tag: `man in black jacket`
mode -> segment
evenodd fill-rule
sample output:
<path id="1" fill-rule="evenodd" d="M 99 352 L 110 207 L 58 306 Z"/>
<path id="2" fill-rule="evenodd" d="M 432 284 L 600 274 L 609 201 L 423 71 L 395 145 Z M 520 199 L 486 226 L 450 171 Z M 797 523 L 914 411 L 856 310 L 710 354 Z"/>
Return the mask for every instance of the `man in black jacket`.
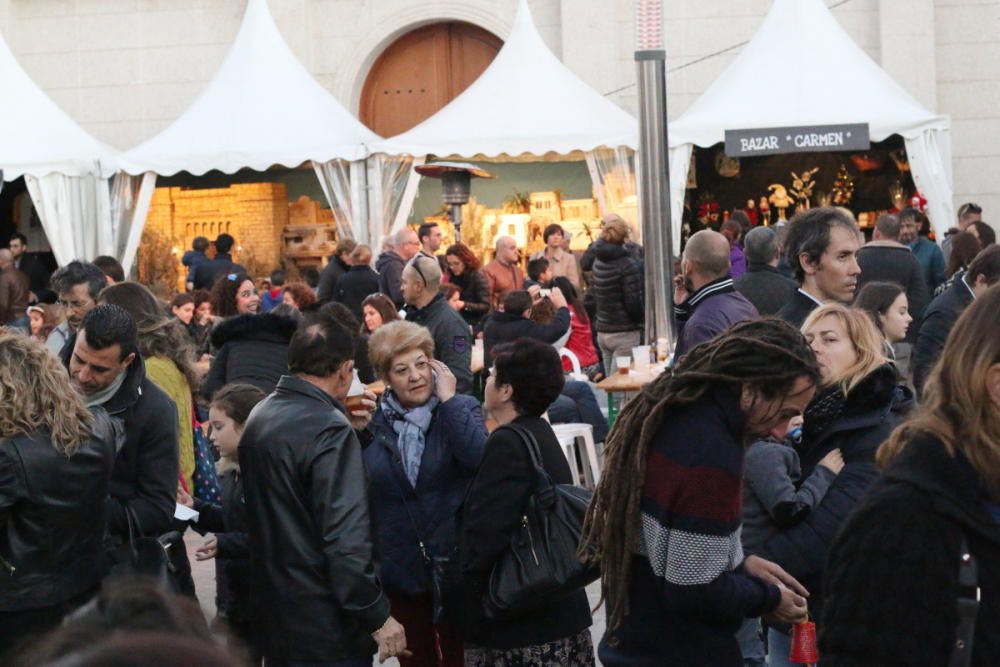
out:
<path id="1" fill-rule="evenodd" d="M 28 243 L 27 237 L 20 233 L 16 233 L 11 236 L 9 248 L 13 255 L 15 268 L 28 276 L 29 288 L 33 296 L 33 301 L 41 300 L 45 296 L 50 296 L 49 283 L 51 273 L 38 258 L 27 252 Z"/>
<path id="2" fill-rule="evenodd" d="M 69 371 L 73 386 L 83 397 L 88 407 L 101 406 L 113 417 L 122 420 L 125 430 L 125 441 L 116 458 L 111 481 L 111 493 L 107 503 L 108 524 L 111 535 L 123 541 L 128 539 L 130 516 L 134 531 L 147 536 L 158 536 L 169 531 L 175 508 L 178 479 L 178 442 L 176 409 L 171 399 L 146 376 L 143 362 L 137 351 L 137 329 L 132 317 L 122 308 L 109 304 L 96 306 L 84 317 L 80 330 L 70 339 L 63 351 L 63 361 Z"/>
<path id="3" fill-rule="evenodd" d="M 516 290 L 508 293 L 503 303 L 503 310 L 493 313 L 486 321 L 484 327 L 484 362 L 487 367 L 491 364 L 493 347 L 500 344 L 513 342 L 520 338 L 529 338 L 552 344 L 566 335 L 570 328 L 571 318 L 564 295 L 558 288 L 553 288 L 549 296 L 556 311 L 555 317 L 550 324 L 540 324 L 529 319 L 532 303 L 532 296 L 526 290 Z"/>
<path id="4" fill-rule="evenodd" d="M 361 444 L 355 429 L 362 429 L 369 423 L 375 396 L 367 394 L 359 408 L 346 415 L 344 403 L 352 381 L 354 347 L 350 331 L 329 317 L 321 315 L 317 321 L 296 333 L 289 346 L 289 375 L 282 376 L 275 391 L 253 410 L 240 441 L 239 458 L 244 481 L 252 571 L 249 617 L 267 665 L 277 667 L 301 663 L 357 667 L 370 665 L 376 642 L 381 660 L 398 655 L 407 647 L 403 628 L 389 614 L 389 603 L 375 572 L 373 537 Z"/>
<path id="5" fill-rule="evenodd" d="M 363 314 L 362 303 L 367 296 L 379 292 L 379 274 L 370 267 L 372 256 L 371 248 L 366 245 L 357 245 L 350 255 L 351 268 L 338 279 L 334 290 L 333 299 L 347 306 L 359 320 L 363 320 Z"/>
<path id="6" fill-rule="evenodd" d="M 232 248 L 235 244 L 235 240 L 231 235 L 224 233 L 219 235 L 215 241 L 216 255 L 212 260 L 200 264 L 195 268 L 193 281 L 195 289 L 211 289 L 217 279 L 224 274 L 235 273 L 246 273 L 244 267 L 233 262 L 231 254 Z"/>
<path id="7" fill-rule="evenodd" d="M 379 291 L 389 297 L 398 308 L 402 308 L 405 303 L 401 285 L 403 269 L 407 262 L 419 253 L 420 245 L 416 232 L 408 227 L 404 227 L 393 236 L 392 248 L 383 252 L 376 261 L 376 269 L 379 274 Z"/>
<path id="8" fill-rule="evenodd" d="M 823 207 L 797 214 L 789 224 L 786 246 L 786 254 L 800 288 L 777 314 L 798 329 L 815 308 L 829 302 L 849 304 L 853 300 L 861 270 L 856 259 L 860 245 L 858 228 L 854 218 L 839 208 Z"/>
<path id="9" fill-rule="evenodd" d="M 939 357 L 949 333 L 963 311 L 991 286 L 1000 282 L 1000 246 L 994 245 L 980 252 L 972 262 L 967 272 L 963 277 L 956 279 L 954 285 L 933 300 L 927 308 L 919 327 L 913 358 L 914 387 L 920 392 L 928 375 Z"/>
<path id="10" fill-rule="evenodd" d="M 744 240 L 744 251 L 747 262 L 747 272 L 734 281 L 735 288 L 754 305 L 761 316 L 775 315 L 783 306 L 791 300 L 797 289 L 797 284 L 778 270 L 781 251 L 777 233 L 771 228 L 760 226 L 749 231 Z"/>
<path id="11" fill-rule="evenodd" d="M 321 273 L 317 291 L 317 297 L 320 303 L 326 303 L 334 298 L 334 292 L 337 282 L 350 268 L 352 263 L 350 256 L 358 244 L 352 239 L 342 239 L 338 244 L 334 253 L 329 257 L 328 262 Z"/>
<path id="12" fill-rule="evenodd" d="M 472 339 L 469 325 L 462 318 L 448 303 L 439 289 L 442 275 L 438 262 L 420 254 L 416 254 L 402 272 L 401 288 L 406 307 L 406 320 L 422 325 L 429 329 L 434 340 L 435 358 L 447 365 L 457 380 L 457 392 L 468 395 L 472 393 L 472 376 L 471 363 Z"/>
<path id="13" fill-rule="evenodd" d="M 929 293 L 924 276 L 923 269 L 909 247 L 899 243 L 900 223 L 896 215 L 884 214 L 878 218 L 872 240 L 858 251 L 857 260 L 861 270 L 857 285 L 858 291 L 868 282 L 880 281 L 897 283 L 905 289 L 910 313 L 916 320 L 920 318 L 929 301 Z M 909 343 L 915 341 L 915 328 L 911 333 Z"/>

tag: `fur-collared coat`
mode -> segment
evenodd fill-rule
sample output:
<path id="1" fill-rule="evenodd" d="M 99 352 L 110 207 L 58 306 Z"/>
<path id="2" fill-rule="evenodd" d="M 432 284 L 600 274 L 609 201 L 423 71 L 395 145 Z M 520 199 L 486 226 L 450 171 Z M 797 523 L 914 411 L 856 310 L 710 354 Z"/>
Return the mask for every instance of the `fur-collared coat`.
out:
<path id="1" fill-rule="evenodd" d="M 209 372 L 202 384 L 202 393 L 209 401 L 216 391 L 227 384 L 237 382 L 249 383 L 269 394 L 273 391 L 279 378 L 287 372 L 287 352 L 289 343 L 298 325 L 294 319 L 269 313 L 240 315 L 223 321 L 214 328 L 211 335 L 212 347 L 217 351 L 212 361 Z"/>

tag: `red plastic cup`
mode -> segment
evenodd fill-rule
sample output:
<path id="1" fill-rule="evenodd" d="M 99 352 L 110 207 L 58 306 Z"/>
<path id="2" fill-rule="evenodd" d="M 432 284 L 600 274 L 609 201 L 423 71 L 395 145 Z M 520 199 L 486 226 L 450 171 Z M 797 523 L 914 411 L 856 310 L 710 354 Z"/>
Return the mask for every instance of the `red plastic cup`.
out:
<path id="1" fill-rule="evenodd" d="M 790 662 L 798 664 L 813 664 L 819 662 L 816 627 L 815 623 L 808 621 L 797 624 L 792 627 L 791 647 L 789 658 Z"/>

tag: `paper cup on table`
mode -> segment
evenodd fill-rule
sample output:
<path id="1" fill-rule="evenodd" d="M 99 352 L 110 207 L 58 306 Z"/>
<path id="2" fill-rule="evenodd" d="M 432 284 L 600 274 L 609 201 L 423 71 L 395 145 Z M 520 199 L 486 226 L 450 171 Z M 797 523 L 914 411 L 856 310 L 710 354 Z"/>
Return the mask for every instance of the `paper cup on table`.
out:
<path id="1" fill-rule="evenodd" d="M 629 357 L 615 357 L 615 364 L 618 374 L 628 374 L 630 366 L 630 361 L 631 361 Z"/>
<path id="2" fill-rule="evenodd" d="M 363 409 L 363 400 L 366 387 L 360 380 L 357 369 L 353 369 L 353 374 L 352 383 L 345 401 L 345 405 L 349 413 L 355 410 Z"/>
<path id="3" fill-rule="evenodd" d="M 633 366 L 637 374 L 644 375 L 648 375 L 650 368 L 650 355 L 651 349 L 649 345 L 645 345 L 632 348 Z"/>

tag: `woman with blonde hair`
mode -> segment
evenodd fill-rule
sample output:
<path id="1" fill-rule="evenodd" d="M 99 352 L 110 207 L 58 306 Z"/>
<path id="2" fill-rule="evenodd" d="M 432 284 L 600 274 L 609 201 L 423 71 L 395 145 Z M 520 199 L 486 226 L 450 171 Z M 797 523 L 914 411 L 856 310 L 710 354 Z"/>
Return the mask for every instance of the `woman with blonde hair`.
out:
<path id="1" fill-rule="evenodd" d="M 964 312 L 949 335 L 942 354 L 925 385 L 922 407 L 879 448 L 877 459 L 885 472 L 845 523 L 831 549 L 827 581 L 829 597 L 819 630 L 823 665 L 905 665 L 912 667 L 951 665 L 996 665 L 1000 652 L 1000 502 L 1000 335 L 1000 288 L 991 287 Z M 963 578 L 960 564 L 975 561 L 979 576 Z M 960 615 L 960 611 L 978 606 L 978 614 L 974 617 Z"/>
<path id="2" fill-rule="evenodd" d="M 456 393 L 457 380 L 445 364 L 434 359 L 434 342 L 427 328 L 405 320 L 384 324 L 370 336 L 368 349 L 373 368 L 386 387 L 369 427 L 374 438 L 363 454 L 370 482 L 369 492 L 377 529 L 380 577 L 390 601 L 392 616 L 406 627 L 407 647 L 414 655 L 400 658 L 401 667 L 462 667 L 463 647 L 459 634 L 435 613 L 433 563 L 449 556 L 454 550 L 457 529 L 455 517 L 478 468 L 487 436 L 482 410 L 476 399 Z"/>
<path id="3" fill-rule="evenodd" d="M 616 356 L 630 356 L 632 348 L 640 344 L 644 325 L 644 290 L 643 265 L 628 248 L 629 224 L 617 216 L 610 216 L 602 220 L 603 226 L 600 237 L 593 245 L 593 272 L 590 287 L 596 308 L 594 317 L 599 345 L 606 374 L 610 372 Z"/>
<path id="4" fill-rule="evenodd" d="M 88 600 L 97 590 L 104 575 L 103 540 L 106 524 L 105 509 L 116 452 L 114 430 L 107 413 L 98 407 L 92 415 L 72 386 L 65 370 L 37 339 L 0 331 L 0 664 L 10 664 L 4 656 L 15 647 L 59 625 L 64 615 Z"/>
<path id="5" fill-rule="evenodd" d="M 840 449 L 844 465 L 819 505 L 797 523 L 772 533 L 756 550 L 754 554 L 778 564 L 810 591 L 808 602 L 810 616 L 819 617 L 824 603 L 824 572 L 829 546 L 843 521 L 876 478 L 875 452 L 891 432 L 896 420 L 893 410 L 897 397 L 897 371 L 885 355 L 882 337 L 868 315 L 838 303 L 830 303 L 815 309 L 803 323 L 802 330 L 820 366 L 821 386 L 805 410 L 800 455 L 802 479 L 806 479 L 831 451 Z M 776 667 L 787 665 L 790 648 L 789 627 L 778 625 L 769 629 L 769 664 Z"/>

